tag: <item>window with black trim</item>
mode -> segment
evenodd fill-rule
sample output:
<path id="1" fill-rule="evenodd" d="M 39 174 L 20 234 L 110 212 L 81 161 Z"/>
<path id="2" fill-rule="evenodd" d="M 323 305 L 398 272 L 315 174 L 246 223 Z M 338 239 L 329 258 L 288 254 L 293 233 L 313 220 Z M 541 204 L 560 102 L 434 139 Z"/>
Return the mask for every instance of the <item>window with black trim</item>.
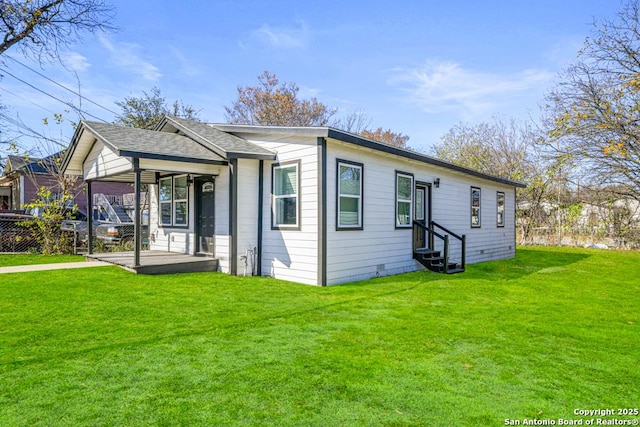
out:
<path id="1" fill-rule="evenodd" d="M 500 227 L 504 227 L 505 225 L 505 193 L 503 192 L 497 192 L 497 226 Z"/>
<path id="2" fill-rule="evenodd" d="M 363 229 L 363 215 L 362 211 L 363 203 L 363 164 L 341 160 L 337 160 L 337 217 L 336 228 L 339 230 Z"/>
<path id="3" fill-rule="evenodd" d="M 481 227 L 481 189 L 477 187 L 471 187 L 471 228 L 477 228 Z"/>
<path id="4" fill-rule="evenodd" d="M 412 227 L 413 189 L 413 175 L 400 172 L 396 172 L 396 228 L 408 228 Z"/>
<path id="5" fill-rule="evenodd" d="M 299 163 L 283 165 L 273 165 L 272 190 L 272 226 L 275 228 L 299 228 Z"/>
<path id="6" fill-rule="evenodd" d="M 160 225 L 165 226 L 171 226 L 184 227 L 188 226 L 188 216 L 189 212 L 188 203 L 188 190 L 187 175 L 181 175 L 162 178 L 159 181 L 158 199 L 159 203 L 159 207 Z"/>

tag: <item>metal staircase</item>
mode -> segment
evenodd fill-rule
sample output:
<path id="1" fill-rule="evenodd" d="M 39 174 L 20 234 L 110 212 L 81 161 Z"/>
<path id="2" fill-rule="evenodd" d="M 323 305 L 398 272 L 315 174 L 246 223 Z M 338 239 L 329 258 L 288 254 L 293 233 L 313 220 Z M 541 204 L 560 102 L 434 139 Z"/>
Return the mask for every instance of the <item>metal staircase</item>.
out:
<path id="1" fill-rule="evenodd" d="M 428 226 L 424 223 L 419 221 L 414 221 L 413 226 L 414 237 L 418 233 L 423 233 L 428 234 L 428 239 L 423 240 L 429 244 L 425 247 L 416 247 L 414 242 L 413 257 L 426 268 L 432 271 L 440 273 L 449 274 L 465 272 L 466 235 L 460 236 L 433 221 Z M 460 259 L 452 259 L 449 254 L 451 245 L 450 236 L 460 242 Z M 435 239 L 442 241 L 442 250 L 436 249 Z M 442 234 L 436 231 L 436 228 L 443 232 L 448 234 Z"/>
<path id="2" fill-rule="evenodd" d="M 121 224 L 122 223 L 130 223 L 132 220 L 120 204 L 113 202 L 102 193 L 93 194 L 93 203 L 94 209 L 98 209 L 100 212 L 100 217 L 105 219 L 102 221 Z"/>

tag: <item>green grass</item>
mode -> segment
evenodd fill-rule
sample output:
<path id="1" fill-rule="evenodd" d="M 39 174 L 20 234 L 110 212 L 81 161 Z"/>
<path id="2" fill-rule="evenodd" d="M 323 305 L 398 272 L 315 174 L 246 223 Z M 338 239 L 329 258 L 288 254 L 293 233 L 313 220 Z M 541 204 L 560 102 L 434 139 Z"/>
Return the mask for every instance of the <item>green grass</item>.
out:
<path id="1" fill-rule="evenodd" d="M 86 260 L 82 255 L 47 255 L 25 254 L 0 254 L 0 267 L 9 266 L 32 265 L 39 264 L 63 263 L 68 262 L 78 262 Z"/>
<path id="2" fill-rule="evenodd" d="M 505 419 L 591 419 L 573 414 L 574 409 L 626 408 L 640 405 L 640 253 L 573 249 L 520 248 L 516 259 L 469 266 L 465 274 L 446 276 L 424 271 L 323 289 L 264 278 L 240 278 L 208 273 L 160 276 L 137 276 L 113 267 L 0 275 L 0 425 L 130 425 L 295 425 L 316 426 L 505 425 Z"/>

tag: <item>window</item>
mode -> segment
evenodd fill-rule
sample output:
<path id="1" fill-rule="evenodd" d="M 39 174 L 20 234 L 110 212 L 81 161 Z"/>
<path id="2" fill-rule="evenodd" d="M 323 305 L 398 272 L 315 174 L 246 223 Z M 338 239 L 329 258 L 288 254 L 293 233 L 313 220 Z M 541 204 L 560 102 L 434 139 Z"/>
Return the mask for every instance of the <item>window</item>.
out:
<path id="1" fill-rule="evenodd" d="M 481 189 L 476 187 L 471 187 L 471 228 L 479 228 L 481 225 Z"/>
<path id="2" fill-rule="evenodd" d="M 273 173 L 272 224 L 273 228 L 295 228 L 299 227 L 298 215 L 299 209 L 299 203 L 298 199 L 299 189 L 299 163 L 287 165 L 273 165 Z"/>
<path id="3" fill-rule="evenodd" d="M 396 172 L 396 228 L 408 228 L 412 227 L 412 214 L 413 176 L 409 174 L 405 174 L 400 172 Z"/>
<path id="4" fill-rule="evenodd" d="M 363 229 L 362 214 L 363 170 L 362 164 L 338 160 L 337 166 L 337 181 L 338 185 L 337 198 L 337 230 L 354 229 Z"/>
<path id="5" fill-rule="evenodd" d="M 504 227 L 505 225 L 505 211 L 504 213 L 505 205 L 505 193 L 503 192 L 497 192 L 497 226 L 500 227 Z"/>
<path id="6" fill-rule="evenodd" d="M 417 187 L 415 191 L 415 219 L 418 221 L 425 221 L 425 187 Z"/>
<path id="7" fill-rule="evenodd" d="M 187 175 L 169 177 L 163 178 L 159 180 L 159 208 L 160 224 L 164 226 L 188 226 L 188 190 Z"/>

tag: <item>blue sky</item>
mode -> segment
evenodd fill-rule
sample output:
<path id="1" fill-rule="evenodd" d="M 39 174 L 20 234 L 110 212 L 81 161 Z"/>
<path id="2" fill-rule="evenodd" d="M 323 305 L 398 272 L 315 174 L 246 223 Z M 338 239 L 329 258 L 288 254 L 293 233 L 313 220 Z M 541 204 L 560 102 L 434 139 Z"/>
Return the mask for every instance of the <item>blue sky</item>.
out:
<path id="1" fill-rule="evenodd" d="M 118 9 L 114 23 L 121 30 L 96 36 L 85 34 L 83 40 L 62 53 L 67 68 L 52 63 L 41 67 L 25 59 L 13 48 L 8 53 L 59 83 L 81 92 L 86 98 L 119 113 L 113 102 L 159 87 L 169 102 L 177 99 L 200 110 L 200 117 L 209 122 L 224 122 L 224 106 L 234 102 L 237 85 L 254 85 L 264 69 L 277 74 L 280 80 L 299 84 L 301 97 L 313 96 L 344 113 L 361 110 L 371 121 L 371 127 L 385 127 L 410 136 L 409 145 L 425 152 L 460 121 L 471 124 L 489 120 L 493 116 L 522 118 L 538 116 L 538 106 L 560 72 L 573 61 L 586 36 L 591 32 L 593 19 L 613 18 L 620 7 L 617 0 L 499 0 L 346 1 L 248 1 L 244 0 L 178 1 L 117 0 L 108 2 Z M 11 107 L 7 114 L 44 133 L 69 139 L 73 131 L 65 127 L 42 126 L 42 119 L 65 109 L 62 104 L 6 74 L 0 82 L 0 102 Z M 77 104 L 77 97 L 12 61 L 5 60 L 4 69 L 46 92 Z M 91 114 L 109 122 L 114 120 L 114 114 L 83 100 L 82 107 Z"/>

